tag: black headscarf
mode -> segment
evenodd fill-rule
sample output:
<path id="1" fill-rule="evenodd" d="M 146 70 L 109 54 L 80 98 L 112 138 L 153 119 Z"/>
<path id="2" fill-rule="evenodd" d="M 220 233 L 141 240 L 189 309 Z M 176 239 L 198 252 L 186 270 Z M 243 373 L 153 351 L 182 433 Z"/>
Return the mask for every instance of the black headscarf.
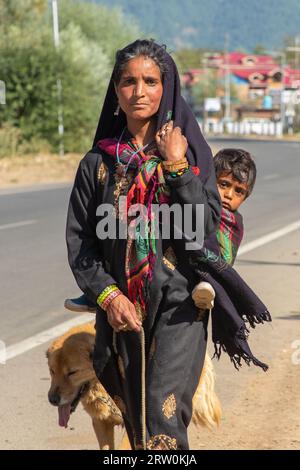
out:
<path id="1" fill-rule="evenodd" d="M 164 60 L 167 66 L 167 70 L 163 75 L 163 93 L 157 117 L 157 131 L 171 119 L 174 121 L 174 127 L 179 126 L 188 142 L 188 147 L 187 156 L 189 163 L 193 166 L 197 166 L 200 170 L 200 178 L 204 184 L 212 170 L 212 154 L 210 149 L 202 134 L 198 123 L 190 108 L 181 95 L 180 80 L 177 68 L 175 63 L 171 56 L 165 51 Z M 120 109 L 118 116 L 114 115 L 118 102 L 113 80 L 114 72 L 113 72 L 108 88 L 94 140 L 93 146 L 96 146 L 97 142 L 102 139 L 112 137 L 119 137 L 126 124 L 126 114 Z"/>

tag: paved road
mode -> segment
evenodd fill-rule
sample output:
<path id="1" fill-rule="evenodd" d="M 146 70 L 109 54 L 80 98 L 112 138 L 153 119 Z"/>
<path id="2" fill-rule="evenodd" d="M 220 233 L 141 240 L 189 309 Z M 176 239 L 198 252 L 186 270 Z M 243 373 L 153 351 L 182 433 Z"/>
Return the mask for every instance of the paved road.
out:
<path id="1" fill-rule="evenodd" d="M 78 290 L 67 263 L 65 240 L 65 222 L 67 207 L 71 186 L 62 184 L 14 193 L 7 191 L 0 191 L 0 295 L 1 300 L 0 315 L 1 332 L 0 339 L 10 345 L 75 316 L 63 310 L 63 301 L 66 296 L 78 294 Z M 215 147 L 234 147 L 243 146 L 255 155 L 258 169 L 258 175 L 256 187 L 252 196 L 243 206 L 246 230 L 246 242 L 300 219 L 300 143 L 276 143 L 240 142 L 216 140 L 210 142 Z"/>
<path id="2" fill-rule="evenodd" d="M 1 300 L 0 315 L 1 332 L 0 339 L 4 341 L 9 345 L 41 331 L 71 317 L 63 308 L 63 300 L 65 296 L 77 292 L 67 261 L 64 235 L 67 206 L 70 190 L 70 186 L 60 186 L 31 192 L 27 191 L 14 194 L 0 195 L 0 296 Z"/>

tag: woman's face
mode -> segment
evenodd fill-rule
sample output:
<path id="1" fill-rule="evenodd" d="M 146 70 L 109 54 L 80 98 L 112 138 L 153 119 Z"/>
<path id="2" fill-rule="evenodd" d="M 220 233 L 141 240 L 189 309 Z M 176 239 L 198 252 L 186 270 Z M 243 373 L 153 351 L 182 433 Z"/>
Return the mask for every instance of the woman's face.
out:
<path id="1" fill-rule="evenodd" d="M 127 119 L 138 121 L 146 121 L 151 119 L 157 112 L 159 108 L 163 91 L 163 87 L 161 79 L 160 69 L 152 59 L 143 56 L 139 56 L 130 60 L 127 64 L 122 74 L 120 81 L 115 87 L 121 109 L 125 112 Z"/>

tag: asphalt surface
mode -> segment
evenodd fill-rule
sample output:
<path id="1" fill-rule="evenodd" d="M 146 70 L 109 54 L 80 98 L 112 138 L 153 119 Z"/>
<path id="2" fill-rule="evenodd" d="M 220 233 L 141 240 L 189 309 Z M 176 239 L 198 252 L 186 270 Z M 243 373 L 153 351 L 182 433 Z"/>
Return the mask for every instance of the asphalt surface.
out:
<path id="1" fill-rule="evenodd" d="M 15 194 L 0 195 L 0 296 L 1 300 L 0 313 L 1 334 L 0 339 L 10 345 L 71 317 L 63 308 L 63 300 L 65 296 L 77 292 L 67 260 L 65 241 L 65 223 L 68 200 L 70 192 L 70 186 L 65 187 L 59 186 L 55 188 L 30 192 L 28 191 Z M 22 222 L 30 224 L 17 226 L 9 225 Z"/>
<path id="2" fill-rule="evenodd" d="M 8 345 L 13 344 L 67 319 L 72 318 L 72 314 L 64 311 L 63 304 L 65 297 L 77 295 L 79 291 L 68 266 L 65 241 L 65 224 L 68 201 L 71 188 L 69 184 L 46 187 L 27 189 L 21 193 L 0 192 L 0 320 L 1 330 L 0 339 Z M 244 147 L 255 155 L 258 171 L 258 176 L 255 189 L 249 200 L 244 203 L 242 210 L 245 222 L 245 243 L 300 219 L 300 143 L 242 142 L 215 140 L 210 143 L 215 147 Z M 21 222 L 29 225 L 10 226 Z"/>
<path id="3" fill-rule="evenodd" d="M 65 242 L 65 220 L 71 185 L 53 185 L 48 187 L 20 189 L 16 192 L 0 190 L 0 339 L 9 346 L 77 315 L 64 311 L 63 302 L 66 296 L 78 295 L 79 291 L 68 266 Z M 0 366 L 0 393 L 3 398 L 0 413 L 2 424 L 0 434 L 0 448 L 97 448 L 88 417 L 83 412 L 72 418 L 77 434 L 72 433 L 72 428 L 66 431 L 54 427 L 57 413 L 48 405 L 46 393 L 50 383 L 44 356 L 47 343 Z M 300 143 L 242 142 L 215 140 L 210 142 L 214 148 L 231 147 L 242 147 L 254 154 L 259 174 L 253 195 L 242 207 L 246 230 L 245 243 L 300 220 Z M 237 268 L 245 275 L 264 300 L 272 304 L 278 316 L 284 317 L 300 309 L 299 294 L 294 287 L 299 284 L 299 263 L 296 271 L 293 255 L 299 252 L 300 236 L 299 230 L 292 234 L 266 246 L 269 259 L 263 259 L 264 250 L 260 248 L 245 256 L 237 264 Z M 282 272 L 285 277 L 293 275 L 294 289 L 279 291 L 282 283 Z M 280 305 L 280 294 L 289 296 L 291 306 L 276 311 L 276 305 Z M 230 375 L 226 376 L 226 367 L 220 374 L 230 389 Z M 279 333 L 277 342 L 271 347 L 266 359 L 270 359 L 279 343 Z M 236 392 L 231 396 L 223 392 L 222 402 L 229 403 Z M 290 260 L 286 262 L 285 255 L 289 250 Z M 292 322 L 287 322 L 290 333 Z M 21 432 L 27 428 L 27 435 Z M 256 338 L 264 339 L 260 334 Z M 286 271 L 281 270 L 281 263 Z"/>

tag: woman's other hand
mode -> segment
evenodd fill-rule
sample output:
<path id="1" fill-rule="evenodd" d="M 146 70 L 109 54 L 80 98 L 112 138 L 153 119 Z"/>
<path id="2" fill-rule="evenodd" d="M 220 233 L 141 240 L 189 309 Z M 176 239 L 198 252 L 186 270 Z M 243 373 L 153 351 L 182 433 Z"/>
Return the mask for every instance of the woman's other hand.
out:
<path id="1" fill-rule="evenodd" d="M 182 134 L 180 127 L 173 127 L 173 121 L 170 121 L 162 127 L 156 134 L 156 142 L 160 153 L 165 160 L 172 161 L 182 160 L 185 157 L 188 147 L 187 139 Z"/>
<path id="2" fill-rule="evenodd" d="M 126 331 L 130 330 L 138 332 L 141 330 L 141 326 L 142 324 L 138 316 L 134 305 L 125 295 L 121 294 L 111 301 L 109 305 L 106 310 L 107 316 L 108 321 L 111 327 L 116 331 Z"/>

